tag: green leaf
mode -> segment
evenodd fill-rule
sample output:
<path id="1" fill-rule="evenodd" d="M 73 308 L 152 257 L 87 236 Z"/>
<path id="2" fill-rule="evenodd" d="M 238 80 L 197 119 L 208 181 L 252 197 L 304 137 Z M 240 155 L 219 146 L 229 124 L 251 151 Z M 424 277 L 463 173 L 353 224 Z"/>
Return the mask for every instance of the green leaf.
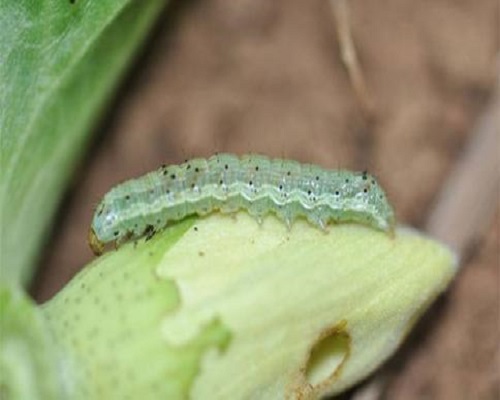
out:
<path id="1" fill-rule="evenodd" d="M 0 241 L 0 272 L 3 280 L 26 284 L 31 278 L 34 261 L 43 243 L 58 203 L 76 165 L 80 161 L 89 138 L 90 129 L 121 74 L 165 1 L 161 0 L 20 0 L 0 2 L 0 24 L 2 31 L 0 38 L 0 214 L 2 222 Z"/>
<path id="2" fill-rule="evenodd" d="M 456 272 L 456 258 L 447 248 L 415 231 L 399 228 L 394 237 L 357 225 L 338 225 L 330 227 L 327 234 L 300 220 L 289 230 L 275 218 L 269 216 L 261 227 L 244 212 L 232 217 L 216 215 L 197 220 L 188 220 L 167 229 L 149 241 L 128 244 L 99 258 L 80 273 L 56 296 L 42 307 L 59 347 L 80 373 L 80 380 L 74 385 L 76 398 L 97 399 L 122 399 L 127 393 L 133 398 L 208 399 L 260 398 L 313 398 L 341 392 L 369 374 L 396 350 L 418 318 L 435 298 L 446 288 Z"/>

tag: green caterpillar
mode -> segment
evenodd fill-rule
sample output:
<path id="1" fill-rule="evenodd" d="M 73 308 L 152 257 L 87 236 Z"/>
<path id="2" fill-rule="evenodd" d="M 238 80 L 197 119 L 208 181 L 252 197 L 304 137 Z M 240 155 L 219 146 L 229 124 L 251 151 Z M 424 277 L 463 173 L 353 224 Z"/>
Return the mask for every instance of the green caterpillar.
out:
<path id="1" fill-rule="evenodd" d="M 111 189 L 105 196 L 97 208 L 93 218 L 89 235 L 89 243 L 95 254 L 101 254 L 106 243 L 118 244 L 129 239 L 136 239 L 144 236 L 149 237 L 169 223 L 193 214 L 203 215 L 216 211 L 231 213 L 244 208 L 260 222 L 265 215 L 273 212 L 289 226 L 297 217 L 304 217 L 312 224 L 324 230 L 329 222 L 356 222 L 387 232 L 392 232 L 395 222 L 393 210 L 383 190 L 374 178 L 365 172 L 354 172 L 343 170 L 327 170 L 315 165 L 299 163 L 291 160 L 273 159 L 258 155 L 247 155 L 240 157 L 229 154 L 219 154 L 206 159 L 193 159 L 180 165 L 165 166 L 140 178 L 127 181 Z"/>

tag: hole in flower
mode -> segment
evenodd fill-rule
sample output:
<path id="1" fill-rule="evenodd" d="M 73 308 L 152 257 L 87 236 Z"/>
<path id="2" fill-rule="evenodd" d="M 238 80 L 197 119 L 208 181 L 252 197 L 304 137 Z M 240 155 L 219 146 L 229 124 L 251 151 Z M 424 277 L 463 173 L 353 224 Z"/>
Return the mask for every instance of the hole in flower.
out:
<path id="1" fill-rule="evenodd" d="M 342 367 L 349 355 L 351 340 L 346 328 L 346 321 L 343 322 L 323 332 L 320 336 L 318 340 L 313 346 L 306 364 L 305 373 L 305 377 L 308 383 L 314 386 L 321 384 L 325 381 L 339 376 Z"/>

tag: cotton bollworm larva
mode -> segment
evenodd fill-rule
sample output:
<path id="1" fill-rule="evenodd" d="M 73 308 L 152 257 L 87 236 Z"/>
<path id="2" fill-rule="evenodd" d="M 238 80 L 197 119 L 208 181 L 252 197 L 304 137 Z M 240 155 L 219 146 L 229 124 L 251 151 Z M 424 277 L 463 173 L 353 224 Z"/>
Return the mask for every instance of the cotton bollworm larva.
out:
<path id="1" fill-rule="evenodd" d="M 298 218 L 305 218 L 312 224 L 325 231 L 329 222 L 353 222 L 391 233 L 395 223 L 393 210 L 383 190 L 374 177 L 365 172 L 355 172 L 344 170 L 328 170 L 312 164 L 301 164 L 293 160 L 272 159 L 259 155 L 247 155 L 240 157 L 229 154 L 219 154 L 206 159 L 193 159 L 180 165 L 164 166 L 139 178 L 130 180 L 116 186 L 107 193 L 97 208 L 92 221 L 89 242 L 94 253 L 101 254 L 105 243 L 119 244 L 129 239 L 136 239 L 144 236 L 148 238 L 168 224 L 194 214 L 203 215 L 216 211 L 231 213 L 243 209 L 259 221 L 268 214 L 274 213 L 289 226 Z"/>

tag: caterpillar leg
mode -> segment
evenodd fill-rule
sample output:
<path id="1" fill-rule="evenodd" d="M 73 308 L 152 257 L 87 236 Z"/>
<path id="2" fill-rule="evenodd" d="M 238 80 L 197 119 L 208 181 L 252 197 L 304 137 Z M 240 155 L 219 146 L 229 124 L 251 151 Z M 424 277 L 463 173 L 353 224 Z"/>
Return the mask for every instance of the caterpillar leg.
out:
<path id="1" fill-rule="evenodd" d="M 224 204 L 219 208 L 221 213 L 224 214 L 235 214 L 239 211 L 240 207 L 236 206 L 238 205 L 230 204 Z"/>
<path id="2" fill-rule="evenodd" d="M 328 217 L 321 212 L 322 210 L 318 209 L 320 210 L 314 211 L 313 211 L 307 216 L 307 220 L 313 225 L 316 226 L 321 229 L 324 233 L 328 233 L 327 225 Z"/>
<path id="3" fill-rule="evenodd" d="M 263 221 L 263 215 L 261 214 L 253 214 L 249 213 L 251 217 L 253 217 L 256 221 L 259 224 L 257 225 L 262 225 Z"/>
<path id="4" fill-rule="evenodd" d="M 144 233 L 145 237 L 145 241 L 149 241 L 156 233 L 156 231 L 152 225 L 147 225 L 145 230 Z"/>
<path id="5" fill-rule="evenodd" d="M 294 217 L 289 207 L 286 207 L 282 205 L 280 205 L 276 210 L 276 214 L 278 218 L 282 220 L 285 224 L 288 230 L 289 231 L 290 231 L 292 227 L 292 223 L 294 219 Z"/>
<path id="6" fill-rule="evenodd" d="M 262 225 L 264 216 L 265 216 L 266 212 L 265 208 L 263 206 L 262 202 L 257 201 L 249 207 L 248 210 L 249 215 L 255 219 L 259 225 Z"/>
<path id="7" fill-rule="evenodd" d="M 125 234 L 121 236 L 116 240 L 114 242 L 114 247 L 116 251 L 122 244 L 123 244 L 129 241 L 133 236 L 133 232 L 130 232 L 130 231 Z"/>

